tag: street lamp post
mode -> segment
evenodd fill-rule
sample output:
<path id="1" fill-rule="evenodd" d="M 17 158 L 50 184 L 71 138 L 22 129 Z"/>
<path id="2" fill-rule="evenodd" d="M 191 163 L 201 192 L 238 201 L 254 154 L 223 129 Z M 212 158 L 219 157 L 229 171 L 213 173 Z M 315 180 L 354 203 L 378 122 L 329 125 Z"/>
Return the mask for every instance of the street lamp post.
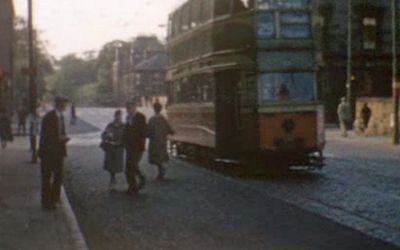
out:
<path id="1" fill-rule="evenodd" d="M 399 98 L 400 88 L 399 83 L 397 77 L 397 23 L 396 25 L 397 17 L 397 7 L 396 0 L 391 0 L 392 18 L 392 76 L 393 98 L 393 120 L 394 118 L 393 125 L 394 123 L 393 130 L 393 144 L 398 146 L 399 142 Z"/>
<path id="2" fill-rule="evenodd" d="M 347 16 L 348 14 L 347 21 L 347 65 L 346 70 L 347 68 L 346 81 L 346 93 L 347 101 L 350 105 L 351 102 L 352 92 L 351 80 L 352 82 L 352 64 L 351 66 L 352 60 L 352 0 L 348 0 L 347 3 L 348 4 L 347 9 Z"/>
<path id="3" fill-rule="evenodd" d="M 31 117 L 31 119 L 35 119 L 36 115 L 37 103 L 37 88 L 35 80 L 36 72 L 36 68 L 34 58 L 34 42 L 33 19 L 33 5 L 32 0 L 28 0 L 28 38 L 29 56 L 28 54 L 29 60 L 29 69 L 28 73 L 29 81 L 29 106 Z M 32 145 L 32 163 L 37 163 L 37 155 L 36 136 L 32 133 L 30 136 L 34 137 Z"/>

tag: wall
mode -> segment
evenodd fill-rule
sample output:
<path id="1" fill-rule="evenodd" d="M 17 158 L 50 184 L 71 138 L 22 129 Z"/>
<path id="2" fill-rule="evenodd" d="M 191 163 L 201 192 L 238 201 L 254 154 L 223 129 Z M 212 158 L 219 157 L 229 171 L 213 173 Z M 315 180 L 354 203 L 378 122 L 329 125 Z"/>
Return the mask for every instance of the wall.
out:
<path id="1" fill-rule="evenodd" d="M 369 122 L 367 130 L 365 131 L 365 135 L 374 136 L 388 136 L 392 134 L 392 116 L 393 112 L 392 111 L 393 107 L 391 98 L 358 98 L 356 104 L 356 120 L 355 125 L 356 123 L 355 129 L 357 133 L 361 134 L 360 127 L 358 121 L 361 121 L 361 110 L 364 103 L 367 103 L 370 108 L 372 112 L 371 118 Z"/>

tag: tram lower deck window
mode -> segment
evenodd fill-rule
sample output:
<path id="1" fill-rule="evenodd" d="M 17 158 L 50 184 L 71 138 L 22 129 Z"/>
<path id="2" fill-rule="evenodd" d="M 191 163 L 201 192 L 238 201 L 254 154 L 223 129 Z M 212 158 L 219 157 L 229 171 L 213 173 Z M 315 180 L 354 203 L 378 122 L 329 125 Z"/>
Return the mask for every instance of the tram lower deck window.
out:
<path id="1" fill-rule="evenodd" d="M 271 103 L 292 101 L 295 102 L 310 102 L 315 101 L 315 85 L 314 74 L 310 72 L 300 72 L 298 73 L 269 73 L 261 74 L 259 78 L 260 90 L 260 101 L 263 105 Z"/>

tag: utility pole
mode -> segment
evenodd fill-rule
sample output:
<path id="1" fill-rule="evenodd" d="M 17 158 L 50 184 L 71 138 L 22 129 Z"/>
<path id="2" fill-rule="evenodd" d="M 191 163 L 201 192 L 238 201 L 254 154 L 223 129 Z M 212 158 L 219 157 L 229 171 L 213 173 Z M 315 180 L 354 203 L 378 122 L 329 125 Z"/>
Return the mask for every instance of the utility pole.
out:
<path id="1" fill-rule="evenodd" d="M 36 68 L 34 54 L 34 42 L 33 19 L 33 6 L 32 0 L 28 0 L 28 40 L 29 46 L 28 44 L 29 50 L 29 68 L 28 72 L 29 82 L 29 108 L 32 120 L 36 116 L 37 102 L 37 88 L 35 80 L 36 74 Z M 34 141 L 32 151 L 32 163 L 37 163 L 37 152 L 36 139 L 36 135 L 29 135 L 34 137 Z"/>
<path id="2" fill-rule="evenodd" d="M 392 13 L 392 76 L 393 98 L 393 117 L 394 121 L 393 132 L 393 144 L 398 146 L 399 142 L 399 100 L 400 88 L 399 84 L 397 77 L 397 23 L 396 25 L 397 17 L 397 7 L 396 0 L 392 0 L 392 7 L 391 5 Z"/>
<path id="3" fill-rule="evenodd" d="M 347 3 L 348 3 L 347 10 L 347 61 L 347 68 L 346 85 L 346 96 L 347 101 L 350 105 L 351 101 L 352 95 L 352 82 L 351 84 L 352 78 L 352 0 L 348 0 Z"/>

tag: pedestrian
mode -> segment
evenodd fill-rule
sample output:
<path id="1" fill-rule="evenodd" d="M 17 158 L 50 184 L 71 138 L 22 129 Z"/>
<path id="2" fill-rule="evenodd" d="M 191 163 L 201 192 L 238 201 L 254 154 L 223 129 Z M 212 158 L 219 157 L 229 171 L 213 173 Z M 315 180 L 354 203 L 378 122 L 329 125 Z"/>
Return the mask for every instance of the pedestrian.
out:
<path id="1" fill-rule="evenodd" d="M 26 136 L 26 123 L 27 113 L 24 107 L 20 107 L 17 114 L 18 118 L 18 135 Z M 22 130 L 22 134 L 21 132 Z"/>
<path id="2" fill-rule="evenodd" d="M 75 104 L 73 103 L 70 108 L 70 123 L 71 125 L 75 125 L 77 119 L 76 108 Z"/>
<path id="3" fill-rule="evenodd" d="M 0 112 L 0 140 L 1 146 L 3 149 L 7 146 L 7 142 L 9 142 L 13 141 L 13 137 L 11 125 L 11 121 L 6 112 L 4 109 L 1 109 Z"/>
<path id="4" fill-rule="evenodd" d="M 104 165 L 104 169 L 109 172 L 110 178 L 109 187 L 111 191 L 115 189 L 116 183 L 116 174 L 123 171 L 124 157 L 124 150 L 122 140 L 123 140 L 124 126 L 125 126 L 122 120 L 122 110 L 116 110 L 114 114 L 114 120 L 109 123 L 102 134 L 102 140 L 101 147 L 105 152 Z"/>
<path id="5" fill-rule="evenodd" d="M 127 191 L 127 195 L 136 195 L 145 185 L 146 180 L 144 175 L 140 172 L 139 164 L 145 149 L 146 129 L 146 120 L 145 116 L 141 113 L 137 111 L 138 99 L 134 99 L 126 104 L 127 116 L 127 120 L 125 125 L 124 132 L 123 140 L 126 151 L 126 163 L 125 170 L 127 182 L 129 187 Z M 140 179 L 138 184 L 136 178 Z"/>
<path id="6" fill-rule="evenodd" d="M 36 161 L 36 154 L 37 136 L 39 135 L 40 125 L 40 118 L 37 111 L 33 114 L 30 114 L 29 117 L 29 130 L 30 146 L 30 150 L 32 154 L 32 157 L 33 161 Z"/>
<path id="7" fill-rule="evenodd" d="M 364 103 L 363 107 L 361 111 L 362 125 L 362 132 L 365 132 L 368 127 L 368 126 L 372 113 L 371 109 L 368 107 L 368 103 Z"/>
<path id="8" fill-rule="evenodd" d="M 347 137 L 348 135 L 347 131 L 347 127 L 351 119 L 351 113 L 350 106 L 347 101 L 345 97 L 342 97 L 341 100 L 340 104 L 338 105 L 337 112 L 340 125 L 340 128 L 342 137 Z"/>
<path id="9" fill-rule="evenodd" d="M 168 161 L 169 157 L 167 151 L 167 136 L 174 134 L 174 132 L 166 118 L 161 114 L 162 109 L 162 105 L 157 101 L 153 106 L 154 111 L 155 115 L 150 118 L 147 128 L 147 135 L 149 139 L 149 163 L 157 166 L 158 170 L 157 180 L 164 180 L 166 172 L 166 168 L 163 164 Z"/>
<path id="10" fill-rule="evenodd" d="M 42 208 L 46 210 L 52 210 L 56 208 L 56 203 L 60 202 L 60 193 L 63 180 L 63 161 L 67 154 L 66 144 L 70 140 L 66 133 L 64 115 L 68 101 L 65 97 L 55 97 L 55 109 L 47 113 L 42 120 L 40 135 L 39 156 L 41 160 L 41 198 Z"/>

